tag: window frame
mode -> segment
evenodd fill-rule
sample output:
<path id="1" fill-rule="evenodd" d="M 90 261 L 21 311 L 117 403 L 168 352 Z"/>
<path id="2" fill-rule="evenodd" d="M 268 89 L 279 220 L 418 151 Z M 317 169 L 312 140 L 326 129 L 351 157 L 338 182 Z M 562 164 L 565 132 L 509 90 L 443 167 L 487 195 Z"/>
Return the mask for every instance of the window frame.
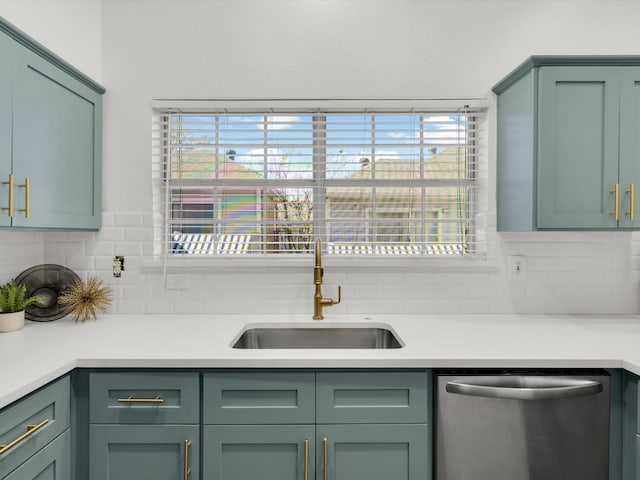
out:
<path id="1" fill-rule="evenodd" d="M 425 114 L 432 115 L 453 110 L 451 101 L 417 100 L 333 101 L 266 100 L 262 101 L 234 100 L 196 101 L 157 100 L 152 103 L 154 123 L 163 115 L 192 113 L 196 115 L 211 113 L 229 112 L 250 115 L 267 115 L 265 104 L 272 104 L 268 111 L 276 115 L 314 113 L 319 111 L 329 116 L 335 112 L 352 112 L 383 113 L 394 112 L 400 115 L 413 115 L 412 110 L 423 110 Z M 450 265 L 471 260 L 486 259 L 486 232 L 476 221 L 476 214 L 487 217 L 486 198 L 477 199 L 481 196 L 486 197 L 486 179 L 477 178 L 477 173 L 470 190 L 476 198 L 470 203 L 475 210 L 470 225 L 475 230 L 482 228 L 482 233 L 475 232 L 475 251 L 462 255 L 441 256 L 417 255 L 396 256 L 388 255 L 328 255 L 329 264 L 385 265 L 390 266 L 397 263 L 407 265 L 435 264 Z M 171 223 L 167 220 L 168 212 L 165 205 L 163 226 L 154 221 L 154 259 L 162 258 L 165 265 L 172 264 L 210 265 L 212 261 L 232 265 L 272 265 L 276 260 L 280 264 L 294 265 L 306 260 L 311 252 L 299 255 L 265 253 L 242 256 L 176 256 L 171 253 L 163 241 L 164 234 L 159 231 Z M 324 238 L 329 224 L 336 219 L 324 218 L 327 185 L 331 183 L 326 176 L 313 186 L 314 202 L 313 229 Z M 455 102 L 483 116 L 485 134 L 477 139 L 479 143 L 473 147 L 485 152 L 476 159 L 476 171 L 485 170 L 488 162 L 486 151 L 488 139 L 486 134 L 487 112 L 487 102 L 483 99 L 465 99 Z M 154 198 L 163 190 L 170 191 L 158 182 L 158 158 L 165 156 L 158 152 L 164 150 L 154 138 Z M 326 157 L 322 155 L 313 159 L 314 170 L 319 167 L 321 172 L 326 172 Z M 154 199 L 154 218 L 158 219 L 156 203 Z M 160 175 L 166 182 L 166 174 L 163 170 Z M 352 106 L 353 101 L 360 106 Z M 362 107 L 363 103 L 371 107 Z M 409 230 L 415 230 L 408 224 Z M 409 214 L 409 222 L 413 216 Z M 439 209 L 424 209 L 430 211 Z"/>

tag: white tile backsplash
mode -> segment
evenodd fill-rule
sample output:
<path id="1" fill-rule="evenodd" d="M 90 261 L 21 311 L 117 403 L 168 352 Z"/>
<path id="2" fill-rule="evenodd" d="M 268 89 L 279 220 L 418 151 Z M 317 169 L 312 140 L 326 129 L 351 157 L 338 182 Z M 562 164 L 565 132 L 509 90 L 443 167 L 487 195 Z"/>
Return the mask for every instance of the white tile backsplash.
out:
<path id="1" fill-rule="evenodd" d="M 543 232 L 508 234 L 490 232 L 487 268 L 439 268 L 394 267 L 390 268 L 325 266 L 324 295 L 336 298 L 338 284 L 343 288 L 343 302 L 326 310 L 327 317 L 334 313 L 370 314 L 381 313 L 638 313 L 640 306 L 637 293 L 640 285 L 640 233 L 620 232 Z M 227 268 L 181 273 L 186 276 L 186 289 L 174 290 L 165 288 L 161 269 L 142 268 L 153 250 L 151 213 L 115 213 L 104 214 L 105 225 L 100 232 L 44 232 L 0 231 L 0 272 L 5 280 L 38 263 L 58 263 L 71 268 L 82 276 L 95 275 L 113 289 L 112 313 L 184 313 L 311 314 L 313 289 L 311 259 L 308 267 L 256 268 Z M 526 259 L 526 277 L 520 281 L 511 280 L 508 274 L 509 255 L 524 255 Z M 125 270 L 121 278 L 112 278 L 113 255 L 125 255 Z"/>
<path id="2" fill-rule="evenodd" d="M 44 232 L 26 231 L 0 230 L 0 283 L 4 283 L 14 277 L 27 268 L 45 262 L 44 237 Z"/>

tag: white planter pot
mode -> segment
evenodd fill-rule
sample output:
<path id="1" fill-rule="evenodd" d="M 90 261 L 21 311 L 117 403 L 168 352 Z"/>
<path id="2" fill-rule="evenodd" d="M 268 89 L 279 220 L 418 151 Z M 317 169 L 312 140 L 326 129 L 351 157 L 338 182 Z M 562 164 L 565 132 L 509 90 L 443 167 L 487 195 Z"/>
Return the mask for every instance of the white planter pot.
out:
<path id="1" fill-rule="evenodd" d="M 24 327 L 24 309 L 23 311 L 8 313 L 0 313 L 0 332 L 9 332 L 19 330 Z"/>

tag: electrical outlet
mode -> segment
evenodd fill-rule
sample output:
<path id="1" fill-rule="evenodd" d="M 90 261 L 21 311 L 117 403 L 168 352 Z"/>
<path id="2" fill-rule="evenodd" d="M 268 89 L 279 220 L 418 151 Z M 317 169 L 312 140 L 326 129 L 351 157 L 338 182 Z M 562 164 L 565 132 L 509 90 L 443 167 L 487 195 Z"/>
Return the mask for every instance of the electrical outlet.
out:
<path id="1" fill-rule="evenodd" d="M 513 255 L 509 257 L 509 276 L 511 280 L 520 282 L 525 280 L 526 274 L 526 257 L 523 255 Z"/>
<path id="2" fill-rule="evenodd" d="M 115 256 L 113 262 L 113 277 L 118 278 L 120 278 L 122 274 L 122 271 L 124 271 L 124 256 Z"/>

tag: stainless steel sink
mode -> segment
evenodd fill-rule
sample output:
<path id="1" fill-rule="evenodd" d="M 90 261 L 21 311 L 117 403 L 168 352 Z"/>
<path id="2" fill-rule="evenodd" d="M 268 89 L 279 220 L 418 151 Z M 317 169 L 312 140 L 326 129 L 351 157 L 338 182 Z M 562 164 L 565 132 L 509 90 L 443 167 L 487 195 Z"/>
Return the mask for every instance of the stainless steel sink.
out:
<path id="1" fill-rule="evenodd" d="M 402 348 L 403 345 L 391 329 L 380 327 L 256 327 L 246 329 L 233 345 L 233 348 L 244 349 L 389 349 Z"/>

